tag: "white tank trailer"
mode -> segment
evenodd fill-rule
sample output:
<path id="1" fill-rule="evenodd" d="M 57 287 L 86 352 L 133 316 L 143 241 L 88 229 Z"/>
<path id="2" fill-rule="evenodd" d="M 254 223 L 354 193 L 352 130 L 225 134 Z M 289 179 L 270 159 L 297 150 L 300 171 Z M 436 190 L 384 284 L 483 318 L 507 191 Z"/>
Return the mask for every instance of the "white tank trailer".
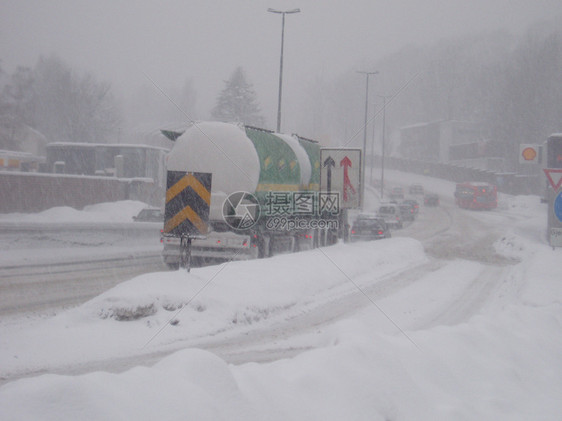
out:
<path id="1" fill-rule="evenodd" d="M 300 229 L 272 224 L 271 218 L 276 217 L 278 222 L 283 214 L 272 215 L 272 193 L 279 197 L 290 197 L 295 192 L 318 192 L 320 184 L 320 146 L 317 142 L 294 135 L 280 134 L 249 126 L 239 124 L 216 122 L 195 123 L 183 133 L 162 132 L 176 142 L 167 158 L 167 171 L 203 172 L 212 174 L 212 182 L 210 212 L 210 231 L 207 237 L 216 244 L 232 243 L 233 238 L 239 238 L 238 245 L 230 250 L 223 249 L 219 257 L 228 258 L 267 257 L 277 251 L 294 251 L 319 245 L 320 232 L 316 229 Z M 250 229 L 235 229 L 227 224 L 224 216 L 225 202 L 230 195 L 237 192 L 244 192 L 254 195 L 259 205 L 259 216 Z M 193 256 L 197 258 L 198 252 L 204 240 L 195 240 L 193 244 Z M 215 250 L 208 249 L 203 255 L 210 257 L 218 257 Z M 249 239 L 246 250 L 240 253 L 240 245 Z M 166 249 L 164 255 L 166 263 L 176 264 L 171 258 L 166 259 Z"/>

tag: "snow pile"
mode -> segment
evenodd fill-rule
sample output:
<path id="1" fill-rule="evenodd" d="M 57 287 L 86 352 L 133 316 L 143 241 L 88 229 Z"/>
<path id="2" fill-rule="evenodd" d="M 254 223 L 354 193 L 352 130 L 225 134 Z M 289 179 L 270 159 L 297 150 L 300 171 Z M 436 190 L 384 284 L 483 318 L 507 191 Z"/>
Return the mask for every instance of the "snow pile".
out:
<path id="1" fill-rule="evenodd" d="M 0 399 L 3 409 L 3 419 L 9 419 L 11 414 L 7 411 L 13 406 L 19 406 L 18 419 L 67 420 L 105 420 L 116 419 L 149 420 L 159 419 L 170 420 L 224 420 L 237 418 L 251 420 L 258 420 L 240 392 L 227 364 L 218 358 L 207 352 L 195 350 L 185 350 L 166 358 L 151 368 L 138 367 L 129 371 L 123 375 L 117 375 L 99 372 L 72 378 L 48 375 L 33 379 L 24 379 L 19 382 L 5 386 Z M 25 390 L 31 387 L 32 401 L 26 403 L 26 397 L 20 393 L 22 386 Z M 46 409 L 45 404 L 49 405 L 52 409 Z M 10 398 L 11 404 L 4 400 Z"/>
<path id="2" fill-rule="evenodd" d="M 194 269 L 189 275 L 182 271 L 156 275 L 152 274 L 139 277 L 119 285 L 86 304 L 83 309 L 100 316 L 123 320 L 155 316 L 150 321 L 151 326 L 167 323 L 171 312 L 176 312 L 174 318 L 176 324 L 189 325 L 192 334 L 197 334 L 193 327 L 204 326 L 203 334 L 210 334 L 209 326 L 218 331 L 234 324 L 251 324 L 270 317 L 278 311 L 287 309 L 296 305 L 325 301 L 319 297 L 344 294 L 353 288 L 353 284 L 364 288 L 377 279 L 397 270 L 401 270 L 425 262 L 426 258 L 419 242 L 406 238 L 397 238 L 384 242 L 373 242 L 366 244 L 338 245 L 328 248 L 250 262 L 233 262 L 221 265 Z M 137 315 L 132 318 L 125 315 Z"/>
<path id="3" fill-rule="evenodd" d="M 264 420 L 420 419 L 513 420 L 558 420 L 562 407 L 559 397 L 562 390 L 559 373 L 562 339 L 556 334 L 562 327 L 561 318 L 553 316 L 548 308 L 536 309 L 513 306 L 494 317 L 477 316 L 467 324 L 407 333 L 417 346 L 400 336 L 379 334 L 369 321 L 373 319 L 372 310 L 366 312 L 363 318 L 339 322 L 318 334 L 324 343 L 315 350 L 304 352 L 293 358 L 266 364 L 229 365 L 209 352 L 190 349 L 179 351 L 151 367 L 137 367 L 121 374 L 95 373 L 74 377 L 51 375 L 9 383 L 0 389 L 0 402 L 5 419 L 112 419 L 122 417 L 130 419 Z"/>
<path id="4" fill-rule="evenodd" d="M 521 259 L 530 253 L 532 253 L 542 244 L 546 243 L 546 230 L 545 217 L 547 213 L 546 204 L 540 202 L 540 199 L 536 196 L 510 196 L 504 195 L 504 204 L 510 215 L 519 217 L 523 220 L 514 223 L 506 230 L 506 234 L 494 245 L 497 252 L 507 257 L 515 259 Z"/>
<path id="5" fill-rule="evenodd" d="M 115 223 L 132 222 L 134 217 L 144 208 L 149 206 L 141 201 L 125 200 L 123 201 L 102 203 L 86 206 L 83 210 L 79 210 L 69 207 L 55 207 L 38 213 L 26 214 L 17 213 L 5 214 L 0 214 L 0 222 L 35 223 Z"/>
<path id="6" fill-rule="evenodd" d="M 339 244 L 331 247 L 255 261 L 244 261 L 193 269 L 189 274 L 183 271 L 146 274 L 122 283 L 80 307 L 44 321 L 40 320 L 23 329 L 18 325 L 4 327 L 4 334 L 0 339 L 0 355 L 3 359 L 2 374 L 7 375 L 23 371 L 39 369 L 42 365 L 61 366 L 86 360 L 117 358 L 130 353 L 140 354 L 172 344 L 178 350 L 183 342 L 231 331 L 237 334 L 257 323 L 283 320 L 338 297 L 355 292 L 357 287 L 365 288 L 388 275 L 427 262 L 422 247 L 417 241 L 406 238 L 395 238 L 384 242 L 358 243 L 350 245 Z"/>
<path id="7" fill-rule="evenodd" d="M 160 241 L 160 225 L 156 223 L 146 223 L 134 222 L 133 217 L 149 205 L 139 201 L 127 200 L 90 205 L 80 210 L 69 207 L 57 207 L 33 214 L 0 214 L 0 225 L 10 228 L 0 236 L 0 267 L 32 265 L 47 265 L 99 259 L 120 258 L 127 259 L 132 256 L 151 255 L 158 256 L 162 248 Z M 18 231 L 22 228 L 33 230 L 23 235 Z"/>

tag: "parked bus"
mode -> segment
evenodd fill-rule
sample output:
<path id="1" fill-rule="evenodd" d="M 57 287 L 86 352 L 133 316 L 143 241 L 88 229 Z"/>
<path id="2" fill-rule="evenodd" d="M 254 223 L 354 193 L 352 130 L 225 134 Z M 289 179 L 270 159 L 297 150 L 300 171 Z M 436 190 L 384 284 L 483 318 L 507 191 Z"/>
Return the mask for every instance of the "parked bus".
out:
<path id="1" fill-rule="evenodd" d="M 497 187 L 491 184 L 480 182 L 466 182 L 456 184 L 455 197 L 455 201 L 458 206 L 462 208 L 479 210 L 480 209 L 493 209 L 497 207 Z"/>

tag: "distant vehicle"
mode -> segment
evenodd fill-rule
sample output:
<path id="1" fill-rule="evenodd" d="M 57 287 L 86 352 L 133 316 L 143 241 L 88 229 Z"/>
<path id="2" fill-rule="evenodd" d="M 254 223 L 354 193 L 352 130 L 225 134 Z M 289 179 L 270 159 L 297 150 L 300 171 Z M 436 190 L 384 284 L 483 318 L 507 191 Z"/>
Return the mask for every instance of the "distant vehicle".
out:
<path id="1" fill-rule="evenodd" d="M 164 214 L 162 210 L 158 208 L 143 208 L 139 213 L 139 214 L 133 217 L 133 220 L 137 222 L 164 222 Z"/>
<path id="2" fill-rule="evenodd" d="M 359 215 L 359 216 L 352 226 L 350 235 L 351 241 L 374 240 L 387 238 L 391 237 L 390 230 L 383 218 L 378 217 L 375 215 Z"/>
<path id="3" fill-rule="evenodd" d="M 398 206 L 400 210 L 401 216 L 403 221 L 413 221 L 415 218 L 415 212 L 413 207 L 411 204 L 402 202 Z"/>
<path id="4" fill-rule="evenodd" d="M 416 216 L 419 212 L 419 204 L 417 200 L 413 199 L 407 199 L 402 202 L 402 203 L 409 204 L 414 210 L 414 214 L 416 214 Z"/>
<path id="5" fill-rule="evenodd" d="M 424 195 L 424 205 L 427 206 L 439 206 L 439 201 L 440 203 L 439 197 L 437 194 L 429 193 Z"/>
<path id="6" fill-rule="evenodd" d="M 387 225 L 392 228 L 397 228 L 399 229 L 403 227 L 402 216 L 399 208 L 397 204 L 391 203 L 385 203 L 380 206 L 377 215 L 383 218 Z"/>
<path id="7" fill-rule="evenodd" d="M 390 196 L 391 199 L 404 199 L 404 189 L 401 187 L 395 187 L 391 189 Z"/>
<path id="8" fill-rule="evenodd" d="M 462 208 L 478 210 L 483 209 L 493 209 L 497 207 L 497 187 L 491 184 L 479 182 L 467 182 L 463 183 L 458 183 L 454 194 L 456 205 Z"/>
<path id="9" fill-rule="evenodd" d="M 419 195 L 423 195 L 424 193 L 424 189 L 422 185 L 418 184 L 412 184 L 409 188 L 409 192 L 410 194 Z"/>

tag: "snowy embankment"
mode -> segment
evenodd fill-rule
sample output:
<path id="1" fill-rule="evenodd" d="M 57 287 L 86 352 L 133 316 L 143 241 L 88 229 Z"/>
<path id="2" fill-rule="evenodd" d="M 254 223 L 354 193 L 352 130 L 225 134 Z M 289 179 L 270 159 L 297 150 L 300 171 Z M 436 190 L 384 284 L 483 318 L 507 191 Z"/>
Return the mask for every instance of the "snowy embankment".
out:
<path id="1" fill-rule="evenodd" d="M 430 264 L 419 242 L 405 237 L 367 243 L 341 244 L 328 248 L 249 262 L 237 262 L 185 272 L 152 273 L 130 280 L 81 306 L 48 319 L 3 323 L 0 341 L 0 355 L 3 377 L 42 369 L 51 372 L 86 361 L 111 359 L 165 350 L 179 350 L 150 367 L 139 367 L 117 374 L 97 372 L 77 376 L 47 375 L 10 382 L 0 388 L 2 419 L 78 419 L 317 420 L 458 420 L 558 420 L 562 411 L 562 314 L 561 249 L 553 250 L 544 244 L 545 210 L 536 197 L 505 199 L 500 215 L 505 212 L 505 236 L 496 243 L 497 252 L 520 261 L 515 265 L 495 268 L 476 262 L 461 261 L 443 262 L 400 287 L 393 286 L 404 276 Z M 290 319 L 359 290 L 366 292 L 382 284 L 389 290 L 378 299 L 367 298 L 346 318 L 285 341 L 297 348 L 305 342 L 310 349 L 294 357 L 269 363 L 233 365 L 206 351 L 185 348 L 194 340 L 211 336 L 237 338 L 258 327 Z M 498 275 L 477 314 L 467 313 L 460 323 L 444 316 L 462 302 L 475 282 Z"/>
<path id="2" fill-rule="evenodd" d="M 125 200 L 117 202 L 108 202 L 85 206 L 83 210 L 79 210 L 66 206 L 60 207 L 56 207 L 37 213 L 26 214 L 20 213 L 0 214 L 0 223 L 10 223 L 19 225 L 23 225 L 29 223 L 34 224 L 45 223 L 43 224 L 62 223 L 80 223 L 84 224 L 125 223 L 132 222 L 132 217 L 138 214 L 141 210 L 149 205 L 139 201 Z"/>
<path id="3" fill-rule="evenodd" d="M 421 245 L 414 240 L 397 238 L 384 242 L 347 245 L 341 244 L 331 247 L 255 261 L 233 262 L 221 265 L 194 269 L 189 273 L 182 271 L 146 274 L 123 283 L 81 306 L 50 319 L 33 321 L 23 329 L 19 323 L 3 327 L 4 333 L 0 339 L 0 350 L 3 362 L 2 369 L 4 376 L 17 372 L 63 368 L 67 365 L 100 359 L 108 359 L 150 352 L 168 346 L 176 350 L 182 346 L 181 342 L 232 331 L 235 336 L 257 323 L 271 321 L 279 317 L 289 318 L 307 309 L 355 291 L 356 287 L 364 288 L 390 274 L 410 268 L 426 261 Z"/>
<path id="4" fill-rule="evenodd" d="M 57 207 L 33 214 L 12 213 L 8 214 L 0 214 L 0 267 L 32 265 L 47 265 L 73 262 L 99 260 L 132 256 L 158 255 L 162 247 L 159 241 L 159 234 L 162 224 L 154 223 L 135 223 L 132 218 L 148 205 L 139 201 L 126 200 L 112 203 L 103 203 L 87 206 L 82 210 L 77 210 L 70 207 Z"/>

